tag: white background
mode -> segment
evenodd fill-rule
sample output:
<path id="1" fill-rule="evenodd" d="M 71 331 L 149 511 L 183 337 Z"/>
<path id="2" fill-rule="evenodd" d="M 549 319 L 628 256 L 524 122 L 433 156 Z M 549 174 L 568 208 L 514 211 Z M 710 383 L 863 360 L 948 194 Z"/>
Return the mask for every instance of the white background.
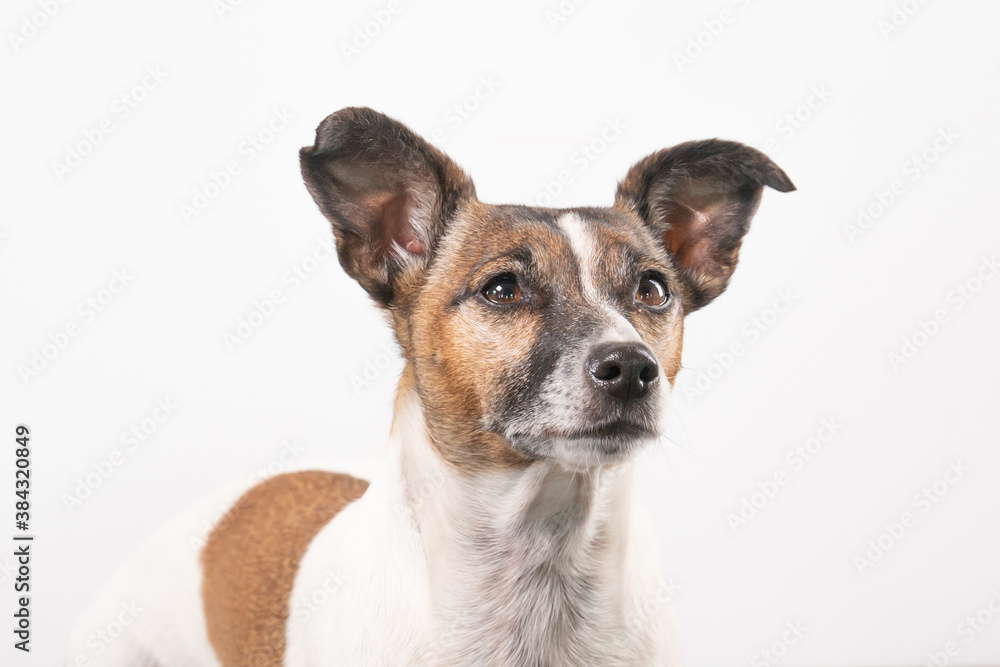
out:
<path id="1" fill-rule="evenodd" d="M 896 30 L 884 35 L 894 2 L 807 3 L 784 0 L 696 3 L 587 2 L 555 23 L 556 2 L 469 3 L 401 0 L 400 11 L 350 60 L 342 50 L 385 4 L 248 0 L 221 16 L 211 0 L 158 3 L 72 1 L 32 33 L 38 3 L 15 0 L 4 5 L 0 275 L 2 417 L 0 424 L 0 536 L 12 533 L 13 427 L 24 422 L 33 429 L 34 653 L 27 657 L 10 649 L 11 558 L 0 556 L 3 664 L 61 665 L 69 627 L 125 554 L 162 522 L 227 481 L 275 464 L 288 440 L 304 449 L 295 466 L 374 455 L 387 433 L 397 361 L 360 387 L 367 364 L 385 366 L 389 331 L 361 291 L 333 261 L 305 261 L 330 231 L 299 180 L 297 154 L 324 115 L 347 105 L 368 105 L 397 117 L 425 136 L 442 129 L 441 146 L 473 175 L 483 201 L 532 203 L 565 170 L 570 184 L 551 201 L 557 206 L 610 204 L 617 180 L 643 155 L 681 141 L 718 136 L 766 148 L 800 188 L 789 196 L 767 191 L 729 291 L 690 320 L 669 441 L 641 461 L 641 493 L 658 526 L 665 572 L 673 579 L 691 666 L 751 664 L 796 621 L 807 629 L 778 665 L 921 665 L 952 640 L 959 651 L 950 664 L 1000 664 L 1000 617 L 970 637 L 959 625 L 1000 591 L 1000 451 L 997 434 L 1000 278 L 976 284 L 982 262 L 1000 252 L 997 206 L 999 4 L 972 1 L 908 3 Z M 224 338 L 275 288 L 285 298 L 245 342 L 230 350 Z M 185 221 L 180 210 L 232 159 L 241 169 L 199 214 Z M 801 470 L 786 462 L 786 453 L 815 435 L 825 417 L 843 426 Z M 117 448 L 125 460 L 72 512 L 64 499 Z M 788 480 L 736 531 L 727 517 L 779 470 Z M 180 406 L 132 452 L 121 435 L 152 416 L 158 398 Z M 915 521 L 870 568 L 855 561 L 906 511 Z M 114 128 L 60 181 L 54 168 L 107 117 Z M 889 358 L 941 308 L 948 320 L 896 369 Z M 18 370 L 72 322 L 79 332 L 27 381 Z M 948 471 L 950 461 L 969 468 L 926 512 L 912 498 Z M 276 108 L 294 116 L 251 160 L 240 145 L 267 126 Z M 897 181 L 896 199 L 853 241 L 845 229 Z M 132 93 L 149 66 L 167 74 L 157 85 Z M 980 290 L 959 308 L 952 289 L 969 281 Z M 776 317 L 768 310 L 781 290 L 792 293 L 792 305 Z M 132 277 L 123 291 L 101 294 L 120 269 Z M 316 269 L 296 288 L 283 277 L 304 264 Z M 912 158 L 926 152 L 934 161 L 914 179 Z M 94 318 L 81 302 L 113 298 Z M 121 95 L 131 95 L 136 108 L 121 114 Z M 742 355 L 724 359 L 732 343 L 743 343 Z M 594 160 L 581 159 L 580 147 L 593 143 Z M 598 139 L 609 120 L 623 128 Z M 771 323 L 753 337 L 754 317 Z"/>

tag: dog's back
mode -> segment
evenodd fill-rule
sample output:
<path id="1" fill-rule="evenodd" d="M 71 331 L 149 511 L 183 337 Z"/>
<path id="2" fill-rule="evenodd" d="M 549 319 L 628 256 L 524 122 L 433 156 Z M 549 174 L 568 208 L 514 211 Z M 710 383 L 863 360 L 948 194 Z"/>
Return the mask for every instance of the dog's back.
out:
<path id="1" fill-rule="evenodd" d="M 245 666 L 282 664 L 291 595 L 300 561 L 316 534 L 346 506 L 364 495 L 373 467 L 368 461 L 344 465 L 342 470 L 305 470 L 287 473 L 260 481 L 235 483 L 176 517 L 139 547 L 102 590 L 71 635 L 69 664 L 96 667 Z"/>

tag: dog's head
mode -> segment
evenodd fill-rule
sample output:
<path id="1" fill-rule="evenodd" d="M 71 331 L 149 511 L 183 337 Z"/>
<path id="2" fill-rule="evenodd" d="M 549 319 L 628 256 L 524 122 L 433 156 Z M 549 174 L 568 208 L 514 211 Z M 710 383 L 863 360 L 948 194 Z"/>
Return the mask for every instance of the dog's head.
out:
<path id="1" fill-rule="evenodd" d="M 739 249 L 766 185 L 783 192 L 795 189 L 787 175 L 762 153 L 737 143 L 715 140 L 685 143 L 650 155 L 633 166 L 619 186 L 614 205 L 608 208 L 550 209 L 480 203 L 471 179 L 450 159 L 401 124 L 368 108 L 346 108 L 326 118 L 317 129 L 315 145 L 301 150 L 302 171 L 310 193 L 332 223 L 341 264 L 390 315 L 408 363 L 407 377 L 420 397 L 432 443 L 444 459 L 465 470 L 517 466 L 544 457 L 574 465 L 622 460 L 659 435 L 664 407 L 680 366 L 684 316 L 722 294 L 735 267 Z"/>

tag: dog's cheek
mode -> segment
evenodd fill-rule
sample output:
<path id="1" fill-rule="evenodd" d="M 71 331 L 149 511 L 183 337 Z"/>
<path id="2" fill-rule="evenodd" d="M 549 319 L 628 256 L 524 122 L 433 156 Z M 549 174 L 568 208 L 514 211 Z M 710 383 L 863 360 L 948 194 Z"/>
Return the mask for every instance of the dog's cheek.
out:
<path id="1" fill-rule="evenodd" d="M 645 343 L 652 348 L 658 360 L 669 383 L 673 385 L 681 367 L 681 362 L 683 342 L 683 319 L 679 313 L 673 312 L 668 314 L 658 313 L 644 313 L 635 318 L 634 325 Z"/>
<path id="2" fill-rule="evenodd" d="M 471 391 L 479 398 L 485 412 L 512 392 L 511 379 L 517 377 L 530 357 L 539 329 L 539 320 L 527 309 L 514 309 L 507 311 L 493 311 L 470 304 L 462 309 L 447 328 L 444 343 L 449 353 L 448 365 L 454 375 L 462 376 L 462 391 Z"/>

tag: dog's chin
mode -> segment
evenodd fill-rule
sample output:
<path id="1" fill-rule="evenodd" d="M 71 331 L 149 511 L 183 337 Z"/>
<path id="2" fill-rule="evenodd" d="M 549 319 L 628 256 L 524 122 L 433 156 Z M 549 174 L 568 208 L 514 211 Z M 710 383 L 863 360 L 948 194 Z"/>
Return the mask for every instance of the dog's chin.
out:
<path id="1" fill-rule="evenodd" d="M 573 431 L 512 435 L 509 439 L 514 448 L 534 458 L 556 460 L 575 469 L 628 461 L 634 458 L 642 450 L 656 441 L 659 436 L 658 430 L 648 426 L 629 422 L 618 422 L 598 425 L 590 425 Z"/>

